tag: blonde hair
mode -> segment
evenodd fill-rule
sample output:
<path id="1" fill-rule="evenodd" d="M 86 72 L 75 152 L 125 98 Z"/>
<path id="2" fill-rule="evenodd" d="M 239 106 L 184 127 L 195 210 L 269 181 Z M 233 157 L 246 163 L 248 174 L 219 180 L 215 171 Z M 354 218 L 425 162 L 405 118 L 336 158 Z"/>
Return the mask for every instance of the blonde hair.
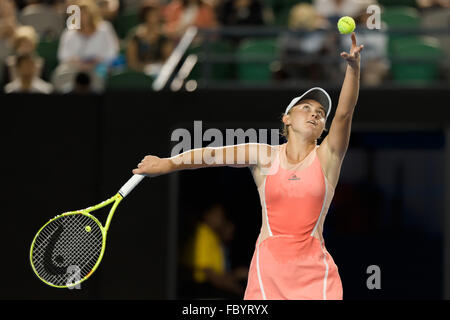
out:
<path id="1" fill-rule="evenodd" d="M 98 26 L 103 20 L 100 9 L 94 0 L 77 0 L 75 4 L 82 8 L 86 9 L 90 16 L 92 25 L 93 25 L 94 29 L 97 29 Z M 83 17 L 80 18 L 83 19 Z"/>
<path id="2" fill-rule="evenodd" d="M 13 46 L 15 51 L 17 50 L 19 46 L 21 41 L 25 40 L 29 40 L 33 45 L 35 48 L 39 40 L 39 36 L 35 30 L 32 26 L 21 26 L 16 28 L 14 35 Z"/>

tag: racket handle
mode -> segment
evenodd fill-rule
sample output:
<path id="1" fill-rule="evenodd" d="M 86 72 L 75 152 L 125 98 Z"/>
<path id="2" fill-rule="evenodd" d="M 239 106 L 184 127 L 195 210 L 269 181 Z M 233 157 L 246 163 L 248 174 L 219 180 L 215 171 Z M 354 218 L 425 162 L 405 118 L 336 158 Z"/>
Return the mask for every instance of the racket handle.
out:
<path id="1" fill-rule="evenodd" d="M 145 179 L 145 175 L 135 174 L 121 187 L 121 188 L 119 191 L 120 195 L 124 198 L 141 182 L 144 177 Z"/>

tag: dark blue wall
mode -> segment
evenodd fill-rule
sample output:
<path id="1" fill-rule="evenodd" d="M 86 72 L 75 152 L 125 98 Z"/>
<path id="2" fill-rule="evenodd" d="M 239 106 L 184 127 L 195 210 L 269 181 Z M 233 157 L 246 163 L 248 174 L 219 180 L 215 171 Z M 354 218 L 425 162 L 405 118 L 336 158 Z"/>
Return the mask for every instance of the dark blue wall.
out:
<path id="1" fill-rule="evenodd" d="M 2 158 L 1 174 L 3 182 L 2 218 L 0 238 L 4 258 L 0 264 L 1 274 L 8 274 L 0 286 L 0 299 L 66 299 L 81 298 L 164 299 L 168 297 L 167 278 L 169 203 L 175 200 L 180 205 L 178 237 L 181 241 L 191 230 L 182 227 L 188 213 L 195 212 L 204 199 L 216 197 L 225 201 L 232 217 L 236 219 L 237 231 L 233 247 L 233 258 L 236 264 L 249 263 L 261 222 L 258 196 L 248 169 L 217 168 L 180 173 L 179 200 L 171 197 L 169 176 L 162 176 L 143 183 L 121 204 L 112 222 L 102 263 L 92 278 L 82 284 L 82 290 L 61 290 L 47 287 L 35 277 L 29 264 L 29 248 L 35 233 L 48 219 L 62 212 L 87 207 L 113 195 L 131 175 L 131 171 L 145 154 L 169 157 L 171 146 L 170 135 L 173 129 L 183 127 L 192 130 L 194 120 L 203 120 L 203 128 L 279 128 L 279 119 L 287 104 L 301 91 L 242 90 L 238 91 L 198 91 L 191 93 L 161 93 L 118 92 L 95 96 L 0 95 L 1 116 Z M 437 171 L 444 168 L 442 129 L 449 124 L 445 101 L 449 101 L 450 92 L 442 90 L 419 90 L 391 91 L 361 90 L 359 102 L 354 117 L 354 126 L 350 146 L 333 203 L 328 215 L 324 232 L 328 249 L 337 263 L 344 285 L 344 298 L 440 298 L 442 294 L 443 183 Z M 379 264 L 382 274 L 382 289 L 376 292 L 368 290 L 365 285 L 367 265 Z M 329 88 L 333 101 L 337 102 L 339 90 Z M 429 169 L 430 175 L 420 175 Z M 348 195 L 355 198 L 354 206 Z M 429 193 L 422 193 L 425 185 Z M 397 167 L 391 168 L 397 158 Z M 429 208 L 423 206 L 428 200 Z"/>

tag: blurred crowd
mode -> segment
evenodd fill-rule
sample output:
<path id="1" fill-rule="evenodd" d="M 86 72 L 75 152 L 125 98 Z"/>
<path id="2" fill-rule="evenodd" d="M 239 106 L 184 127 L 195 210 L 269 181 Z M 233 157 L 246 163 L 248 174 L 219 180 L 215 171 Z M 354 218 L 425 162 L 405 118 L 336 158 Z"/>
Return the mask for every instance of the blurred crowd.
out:
<path id="1" fill-rule="evenodd" d="M 366 12 L 369 5 L 381 5 L 375 0 L 312 0 L 308 1 L 280 0 L 143 0 L 0 0 L 0 81 L 5 92 L 70 93 L 83 93 L 103 90 L 110 75 L 128 72 L 155 78 L 189 26 L 195 26 L 200 28 L 282 26 L 286 31 L 280 33 L 276 40 L 277 54 L 277 64 L 271 66 L 271 77 L 277 80 L 296 79 L 312 81 L 324 81 L 340 78 L 344 66 L 336 59 L 343 50 L 348 51 L 350 46 L 349 38 L 336 33 L 336 22 L 340 16 L 350 16 L 356 19 L 358 42 L 363 43 L 365 48 L 362 58 L 362 85 L 375 86 L 382 84 L 389 75 L 392 63 L 389 58 L 389 38 L 384 32 L 364 33 L 371 15 Z M 450 0 L 414 0 L 413 9 L 434 28 L 448 28 Z M 445 54 L 448 49 L 448 35 L 437 39 Z M 238 41 L 233 41 L 233 46 L 236 50 L 249 36 L 237 36 Z M 80 8 L 80 19 L 76 22 L 75 11 L 66 10 L 73 4 Z M 387 24 L 381 23 L 382 30 L 388 28 Z M 72 29 L 68 27 L 78 24 L 80 28 Z M 224 35 L 219 40 L 227 40 Z"/>

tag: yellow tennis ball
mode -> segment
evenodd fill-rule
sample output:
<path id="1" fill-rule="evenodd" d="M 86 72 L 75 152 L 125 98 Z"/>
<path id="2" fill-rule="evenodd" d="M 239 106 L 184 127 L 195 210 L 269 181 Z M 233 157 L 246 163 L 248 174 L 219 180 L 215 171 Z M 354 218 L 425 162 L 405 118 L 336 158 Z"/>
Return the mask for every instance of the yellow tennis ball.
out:
<path id="1" fill-rule="evenodd" d="M 85 228 L 86 232 L 90 232 L 91 231 L 91 227 L 90 226 L 86 226 Z"/>
<path id="2" fill-rule="evenodd" d="M 355 22 L 353 18 L 348 16 L 345 16 L 340 18 L 337 25 L 338 27 L 339 32 L 342 34 L 349 34 L 353 32 L 355 30 L 356 26 Z"/>

